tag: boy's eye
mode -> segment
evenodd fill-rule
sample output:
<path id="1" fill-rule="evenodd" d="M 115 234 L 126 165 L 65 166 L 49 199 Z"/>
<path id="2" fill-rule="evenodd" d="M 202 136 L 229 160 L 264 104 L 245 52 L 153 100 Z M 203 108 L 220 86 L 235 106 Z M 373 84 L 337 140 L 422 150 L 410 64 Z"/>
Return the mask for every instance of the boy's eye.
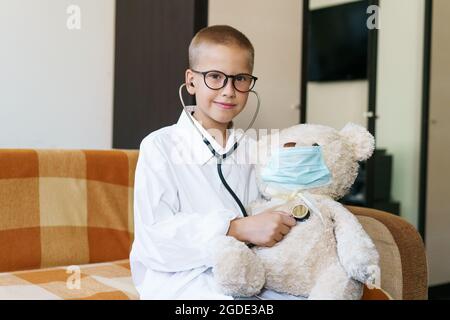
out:
<path id="1" fill-rule="evenodd" d="M 222 75 L 219 73 L 209 73 L 208 72 L 207 77 L 214 80 L 219 80 L 223 79 L 223 75 Z"/>
<path id="2" fill-rule="evenodd" d="M 235 77 L 236 81 L 243 82 L 245 82 L 249 81 L 249 77 L 245 75 L 238 75 Z"/>

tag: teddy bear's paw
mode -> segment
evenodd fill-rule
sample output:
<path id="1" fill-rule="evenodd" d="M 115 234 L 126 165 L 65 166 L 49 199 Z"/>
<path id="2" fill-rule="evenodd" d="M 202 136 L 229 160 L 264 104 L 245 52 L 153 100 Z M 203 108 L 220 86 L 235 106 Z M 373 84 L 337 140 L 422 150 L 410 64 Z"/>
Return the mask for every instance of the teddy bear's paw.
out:
<path id="1" fill-rule="evenodd" d="M 218 236 L 211 241 L 209 245 L 209 253 L 212 259 L 212 263 L 214 266 L 219 264 L 223 264 L 225 260 L 226 262 L 233 253 L 237 253 L 241 251 L 245 251 L 249 250 L 247 246 L 243 243 L 237 240 L 233 237 L 227 236 Z"/>
<path id="2" fill-rule="evenodd" d="M 368 285 L 378 285 L 379 287 L 380 278 L 381 280 L 380 273 L 380 269 L 378 265 L 361 265 L 357 266 L 353 266 L 353 270 L 351 270 L 351 274 L 354 279 L 362 283 L 364 283 Z"/>
<path id="3" fill-rule="evenodd" d="M 364 275 L 365 279 L 364 283 L 368 286 L 369 289 L 376 288 L 380 288 L 381 286 L 381 271 L 378 265 L 371 265 L 366 268 Z"/>
<path id="4" fill-rule="evenodd" d="M 216 283 L 224 294 L 235 296 L 251 296 L 260 292 L 265 282 L 265 272 L 264 267 L 261 261 L 244 243 L 240 242 L 233 238 L 233 240 L 229 239 L 220 239 L 220 250 L 214 254 L 214 258 L 213 273 Z"/>
<path id="5" fill-rule="evenodd" d="M 359 241 L 364 244 L 356 248 L 352 251 L 345 251 L 341 248 L 340 253 L 341 261 L 344 268 L 351 277 L 360 282 L 365 283 L 374 272 L 376 272 L 376 268 L 379 263 L 379 255 L 370 239 L 368 240 L 366 237 L 366 241 Z M 339 242 L 338 244 L 338 251 L 339 249 Z M 341 254 L 345 252 L 345 255 Z"/>

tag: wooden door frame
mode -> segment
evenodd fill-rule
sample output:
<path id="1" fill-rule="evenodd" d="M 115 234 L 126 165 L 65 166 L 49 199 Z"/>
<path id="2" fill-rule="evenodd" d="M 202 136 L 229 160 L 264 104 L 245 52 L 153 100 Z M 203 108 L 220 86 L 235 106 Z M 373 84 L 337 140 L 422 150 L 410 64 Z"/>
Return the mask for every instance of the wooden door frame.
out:
<path id="1" fill-rule="evenodd" d="M 379 33 L 377 28 L 373 29 L 369 29 L 368 34 L 368 59 L 367 63 L 368 93 L 368 113 L 372 115 L 367 118 L 367 127 L 369 132 L 376 138 L 377 101 L 377 83 L 378 61 L 378 37 Z M 369 207 L 374 207 L 374 192 L 375 168 L 374 157 L 372 157 L 367 160 L 366 185 L 366 202 Z M 379 0 L 370 0 L 369 5 L 381 6 Z"/>
<path id="2" fill-rule="evenodd" d="M 302 34 L 301 45 L 302 50 L 301 55 L 301 68 L 300 101 L 300 116 L 299 123 L 306 123 L 307 115 L 307 100 L 308 66 L 308 50 L 309 28 L 309 12 L 310 0 L 303 0 L 302 13 L 301 12 L 302 20 L 302 29 L 301 36 Z"/>
<path id="3" fill-rule="evenodd" d="M 430 91 L 431 69 L 432 32 L 432 22 L 433 0 L 425 0 L 424 50 L 423 69 L 423 80 L 422 103 L 421 130 L 420 163 L 419 192 L 419 206 L 418 229 L 425 244 L 426 229 L 427 183 L 428 152 L 429 136 Z"/>

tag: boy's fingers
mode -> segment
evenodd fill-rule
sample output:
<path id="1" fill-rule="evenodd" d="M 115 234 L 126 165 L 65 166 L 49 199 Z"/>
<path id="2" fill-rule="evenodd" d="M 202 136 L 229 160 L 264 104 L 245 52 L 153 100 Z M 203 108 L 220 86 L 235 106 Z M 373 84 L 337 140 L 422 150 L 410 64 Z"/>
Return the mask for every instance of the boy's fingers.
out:
<path id="1" fill-rule="evenodd" d="M 283 238 L 283 234 L 279 233 L 280 234 L 277 234 L 274 238 L 277 242 L 281 241 Z"/>
<path id="2" fill-rule="evenodd" d="M 283 211 L 272 211 L 275 213 L 279 213 L 282 218 L 282 223 L 290 227 L 291 227 L 295 226 L 297 222 L 296 221 L 291 215 L 290 213 Z"/>
<path id="3" fill-rule="evenodd" d="M 290 213 L 283 211 L 274 211 L 276 212 L 283 215 L 290 216 Z"/>
<path id="4" fill-rule="evenodd" d="M 290 229 L 288 226 L 284 225 L 283 224 L 280 228 L 280 230 L 281 234 L 285 235 L 289 233 Z"/>
<path id="5" fill-rule="evenodd" d="M 277 242 L 276 241 L 272 241 L 270 242 L 265 246 L 268 247 L 273 247 Z"/>
<path id="6" fill-rule="evenodd" d="M 283 218 L 283 223 L 291 227 L 295 226 L 297 222 L 296 223 L 295 217 L 294 219 L 291 215 L 287 214 L 285 215 L 283 215 L 282 220 Z"/>

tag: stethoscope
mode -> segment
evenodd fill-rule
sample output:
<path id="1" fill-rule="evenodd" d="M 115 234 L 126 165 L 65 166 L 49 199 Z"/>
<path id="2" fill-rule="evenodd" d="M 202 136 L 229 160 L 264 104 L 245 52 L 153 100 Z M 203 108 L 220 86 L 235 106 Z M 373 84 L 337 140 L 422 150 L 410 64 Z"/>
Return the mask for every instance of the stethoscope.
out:
<path id="1" fill-rule="evenodd" d="M 238 205 L 244 217 L 247 217 L 248 215 L 243 204 L 228 184 L 225 179 L 222 172 L 222 162 L 227 158 L 231 156 L 236 149 L 237 149 L 242 138 L 244 138 L 244 134 L 236 141 L 229 151 L 224 154 L 220 154 L 216 151 L 208 140 L 203 134 L 200 130 L 195 124 L 193 119 L 186 107 L 182 95 L 182 90 L 186 85 L 184 82 L 179 88 L 179 97 L 184 111 L 188 117 L 194 127 L 202 138 L 202 140 L 211 152 L 213 156 L 217 159 L 217 168 L 218 174 L 222 183 Z M 260 104 L 260 99 L 258 93 L 253 90 L 248 91 L 254 93 L 257 99 L 257 108 L 255 113 L 249 125 L 246 129 L 245 132 L 250 128 L 251 128 L 259 112 Z"/>

